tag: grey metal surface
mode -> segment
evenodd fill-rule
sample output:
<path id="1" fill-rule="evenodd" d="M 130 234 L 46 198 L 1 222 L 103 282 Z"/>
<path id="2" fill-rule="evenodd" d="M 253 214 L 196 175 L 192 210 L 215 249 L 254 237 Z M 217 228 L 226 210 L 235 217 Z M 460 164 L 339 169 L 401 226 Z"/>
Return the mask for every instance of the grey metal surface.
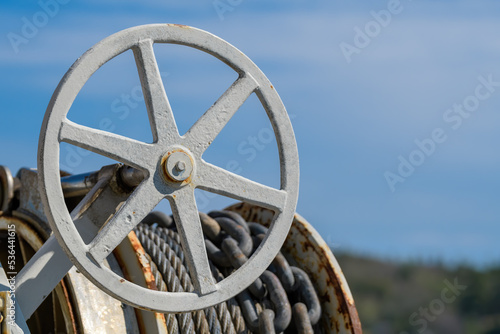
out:
<path id="1" fill-rule="evenodd" d="M 61 182 L 62 188 L 65 198 L 77 197 L 84 196 L 97 184 L 99 176 L 99 172 L 92 172 L 76 175 L 72 175 L 61 177 Z M 123 185 L 129 188 L 135 188 L 141 183 L 144 178 L 144 173 L 140 170 L 127 166 L 122 166 L 118 171 L 117 179 L 118 177 L 123 184 Z"/>
<path id="2" fill-rule="evenodd" d="M 10 292 L 12 291 L 11 284 L 8 279 L 6 273 L 0 262 L 0 298 L 1 308 L 4 309 L 5 318 L 1 324 L 2 329 L 2 333 L 11 334 L 29 334 L 30 332 L 27 325 L 23 314 L 19 306 L 16 302 L 15 296 Z"/>
<path id="3" fill-rule="evenodd" d="M 16 242 L 14 248 L 18 252 L 20 256 L 16 257 L 14 266 L 16 269 L 22 267 L 28 260 L 31 255 L 43 245 L 43 240 L 38 232 L 28 222 L 18 218 L 6 215 L 0 216 L 0 234 L 12 236 L 14 233 Z M 34 332 L 41 332 L 42 328 L 47 329 L 51 326 L 46 324 L 45 318 L 43 318 L 44 324 L 40 324 L 40 318 L 48 312 L 52 315 L 54 320 L 60 316 L 66 320 L 62 329 L 68 333 L 75 333 L 73 319 L 73 315 L 69 308 L 64 308 L 69 302 L 67 296 L 65 296 L 61 283 L 53 292 L 52 297 L 61 307 L 57 312 L 53 303 L 49 311 L 47 311 L 47 307 L 38 314 L 32 322 Z M 0 253 L 8 252 L 8 249 L 1 249 Z M 17 289 L 16 292 L 16 303 L 19 304 L 17 297 Z M 7 263 L 8 268 L 12 263 Z"/>
<path id="4" fill-rule="evenodd" d="M 295 214 L 292 226 L 282 249 L 282 253 L 291 264 L 304 270 L 310 278 L 318 297 L 323 311 L 318 324 L 327 332 L 353 334 L 361 334 L 362 330 L 355 303 L 346 280 L 339 265 L 329 247 L 316 230 L 300 215 Z M 257 222 L 262 225 L 269 226 L 273 219 L 273 214 L 270 210 L 243 203 L 232 206 L 226 209 L 240 214 L 244 219 Z M 316 312 L 311 312 L 312 317 Z"/>
<path id="5" fill-rule="evenodd" d="M 66 274 L 73 265 L 61 248 L 54 237 L 51 237 L 37 253 L 33 257 L 21 272 L 19 272 L 16 278 L 16 286 L 18 303 L 28 319 L 32 314 Z"/>
<path id="6" fill-rule="evenodd" d="M 84 196 L 95 186 L 98 180 L 98 175 L 97 171 L 92 173 L 66 176 L 61 178 L 61 183 L 62 187 L 65 197 L 69 197 Z"/>
<path id="7" fill-rule="evenodd" d="M 137 334 L 141 333 L 137 321 L 135 311 L 132 307 L 124 304 L 100 290 L 73 266 L 67 274 L 71 282 L 71 287 L 75 300 L 75 307 L 81 316 L 81 332 L 91 334 L 101 332 L 99 333 Z M 121 271 L 120 267 L 111 259 L 109 264 L 113 271 Z"/>
<path id="8" fill-rule="evenodd" d="M 294 324 L 300 328 L 313 328 L 321 333 L 323 328 L 319 323 L 322 313 L 322 308 L 317 294 L 310 279 L 302 269 L 290 265 L 280 252 L 271 265 L 254 283 L 259 282 L 262 289 L 252 289 L 252 285 L 232 299 L 204 310 L 203 318 L 211 319 L 211 314 L 215 308 L 221 328 L 210 326 L 210 333 L 218 332 L 232 334 L 238 328 L 237 333 L 248 331 L 242 325 L 255 333 L 265 334 L 274 332 L 279 333 L 293 331 Z M 212 274 L 218 282 L 249 260 L 243 249 L 249 246 L 248 257 L 262 243 L 269 229 L 256 223 L 248 223 L 240 216 L 233 212 L 220 211 L 207 214 L 200 214 L 202 223 L 211 229 L 204 228 L 206 239 L 212 242 L 213 247 L 223 253 L 228 260 L 217 263 L 211 263 Z M 137 237 L 147 253 L 151 268 L 156 265 L 164 279 L 169 291 L 191 291 L 193 287 L 185 265 L 184 254 L 179 244 L 180 238 L 172 225 L 162 223 L 162 216 L 152 214 L 129 235 L 130 239 Z M 182 333 L 208 333 L 204 328 L 197 326 L 194 332 L 192 323 L 198 313 L 183 313 L 178 315 Z M 220 255 L 209 252 L 209 260 L 219 259 Z M 219 233 L 215 233 L 215 226 L 219 226 Z M 229 309 L 237 311 L 230 315 Z M 235 225 L 228 225 L 229 220 Z M 238 234 L 246 234 L 245 238 Z M 209 322 L 216 325 L 217 321 Z M 234 229 L 229 231 L 228 226 Z M 194 321 L 197 325 L 202 323 Z M 154 217 L 158 217 L 156 222 Z M 233 237 L 238 237 L 238 241 Z M 211 216 L 215 216 L 215 220 Z"/>
<path id="9" fill-rule="evenodd" d="M 64 314 L 65 323 L 67 327 L 64 333 L 74 333 L 73 328 L 77 327 L 80 333 L 127 333 L 134 334 L 139 333 L 135 313 L 133 308 L 118 301 L 103 292 L 87 279 L 73 267 L 69 272 L 66 277 L 65 283 L 66 291 L 63 290 L 60 285 L 52 292 L 56 294 L 62 304 L 71 303 L 72 312 L 77 312 L 76 317 Z M 9 226 L 15 225 L 15 229 L 17 238 L 28 244 L 34 251 L 38 251 L 44 243 L 43 239 L 40 236 L 34 229 L 33 224 L 15 217 L 0 216 L 0 231 L 8 230 Z M 37 277 L 31 282 L 35 293 L 37 293 L 36 286 L 43 286 L 43 279 L 47 280 L 46 273 L 41 273 L 42 277 Z M 119 267 L 111 256 L 108 259 L 113 270 L 119 272 Z M 19 305 L 19 296 L 22 299 L 27 290 L 21 291 L 16 289 L 16 301 Z M 31 188 L 32 192 L 37 190 Z M 20 308 L 24 310 L 21 304 Z"/>
<path id="10" fill-rule="evenodd" d="M 147 260 L 145 252 L 142 246 L 134 235 L 131 232 L 113 252 L 124 274 L 123 277 L 131 282 L 150 289 L 160 290 L 157 282 L 153 276 L 153 270 Z M 154 334 L 177 334 L 173 331 L 171 331 L 174 327 L 171 322 L 166 321 L 166 317 L 162 314 L 147 311 L 139 309 L 133 309 L 130 305 L 122 304 L 134 310 L 137 319 L 138 327 L 141 333 Z M 81 278 L 85 276 L 80 274 Z"/>
<path id="11" fill-rule="evenodd" d="M 54 235 L 52 235 L 18 274 L 16 280 L 16 285 L 18 302 L 28 318 L 68 272 L 73 265 L 61 248 Z M 115 192 L 111 189 L 117 168 L 117 166 L 105 167 L 101 170 L 99 182 L 95 186 L 72 212 L 72 217 L 82 238 L 87 242 L 91 241 L 95 236 L 100 228 L 99 224 L 104 224 L 109 216 L 113 214 L 118 206 L 126 199 L 126 195 Z M 27 197 L 28 203 L 23 203 L 24 207 L 33 211 L 40 205 L 35 202 L 37 198 Z M 27 193 L 38 193 L 32 188 L 27 186 L 23 191 Z M 100 196 L 104 201 L 95 201 Z"/>
<path id="12" fill-rule="evenodd" d="M 11 200 L 14 196 L 14 179 L 9 169 L 4 166 L 0 166 L 0 214 L 8 209 L 9 204 Z"/>
<path id="13" fill-rule="evenodd" d="M 113 296 L 136 307 L 166 312 L 178 312 L 204 308 L 227 300 L 252 283 L 269 265 L 284 241 L 292 220 L 298 196 L 298 153 L 290 121 L 281 100 L 269 81 L 253 62 L 228 43 L 206 32 L 185 26 L 173 25 L 150 25 L 132 28 L 113 35 L 94 46 L 75 63 L 63 78 L 51 100 L 43 123 L 39 145 L 40 188 L 46 214 L 58 240 L 74 264 L 94 283 Z M 195 288 L 195 292 L 171 293 L 148 290 L 128 282 L 119 283 L 118 277 L 101 265 L 102 261 L 163 198 L 167 198 L 171 204 Z M 66 142 L 108 157 L 143 171 L 146 178 L 88 245 L 84 242 L 65 207 L 59 172 L 59 142 Z M 67 119 L 66 115 L 80 90 L 93 73 L 109 60 L 128 49 L 134 52 L 153 133 L 154 144 L 144 143 L 121 136 L 75 124 Z M 271 209 L 275 212 L 273 223 L 264 241 L 251 259 L 229 277 L 217 283 L 212 279 L 204 243 L 202 229 L 194 197 L 195 187 Z M 168 43 L 181 44 L 196 48 L 216 57 L 230 66 L 239 74 L 239 78 L 193 126 L 184 136 L 180 136 L 160 76 L 153 49 L 153 43 Z M 275 189 L 262 185 L 205 162 L 201 156 L 237 110 L 253 92 L 259 97 L 270 119 L 278 142 L 281 170 L 281 188 Z M 185 180 L 172 178 L 168 164 L 178 165 L 187 160 L 177 158 L 170 162 L 168 157 L 179 151 L 192 162 L 192 171 Z"/>
<path id="14" fill-rule="evenodd" d="M 40 228 L 44 230 L 44 234 L 48 235 L 52 232 L 49 227 L 47 219 L 45 215 L 39 191 L 37 191 L 38 187 L 38 176 L 36 170 L 24 168 L 18 171 L 17 176 L 20 180 L 19 197 L 19 205 L 13 213 L 16 216 L 20 217 L 20 218 L 39 222 Z"/>

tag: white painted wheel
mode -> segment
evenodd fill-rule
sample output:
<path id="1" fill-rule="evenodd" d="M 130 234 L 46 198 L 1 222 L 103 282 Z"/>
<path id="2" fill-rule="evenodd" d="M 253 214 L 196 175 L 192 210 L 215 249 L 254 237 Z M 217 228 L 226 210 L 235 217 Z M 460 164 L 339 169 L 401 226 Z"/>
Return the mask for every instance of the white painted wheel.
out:
<path id="1" fill-rule="evenodd" d="M 232 45 L 209 33 L 186 26 L 159 24 L 131 28 L 110 36 L 94 46 L 76 61 L 61 81 L 50 102 L 44 119 L 39 142 L 39 174 L 45 210 L 58 241 L 77 268 L 99 287 L 116 298 L 136 307 L 162 312 L 182 312 L 205 308 L 227 300 L 249 286 L 269 265 L 283 244 L 292 222 L 297 201 L 299 174 L 297 147 L 290 121 L 281 100 L 269 81 L 256 65 Z M 83 243 L 65 206 L 59 175 L 59 146 L 61 142 L 69 143 L 119 161 L 143 171 L 146 177 L 90 244 Z M 123 280 L 100 264 L 106 257 L 151 210 L 164 198 L 169 199 L 181 238 L 191 276 L 195 287 L 195 292 L 171 293 L 149 290 Z M 103 65 L 114 57 L 130 49 L 134 52 L 153 134 L 154 143 L 150 144 L 76 124 L 68 120 L 66 116 L 79 91 L 91 76 Z M 273 210 L 275 214 L 274 221 L 264 242 L 246 264 L 221 282 L 216 283 L 212 277 L 203 239 L 202 230 L 194 195 L 195 187 Z M 183 136 L 179 135 L 174 118 L 160 75 L 153 49 L 153 43 L 180 44 L 199 49 L 221 60 L 238 73 L 239 77 L 217 101 Z M 259 184 L 208 163 L 202 159 L 202 155 L 240 106 L 254 91 L 263 105 L 275 132 L 279 150 L 281 171 L 281 188 L 277 189 Z"/>

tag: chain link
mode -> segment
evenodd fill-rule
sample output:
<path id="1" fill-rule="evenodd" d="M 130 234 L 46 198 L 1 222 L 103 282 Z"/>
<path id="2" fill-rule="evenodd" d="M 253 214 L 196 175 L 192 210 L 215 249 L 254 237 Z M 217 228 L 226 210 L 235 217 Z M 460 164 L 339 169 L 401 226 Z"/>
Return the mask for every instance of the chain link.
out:
<path id="1" fill-rule="evenodd" d="M 198 312 L 178 314 L 174 317 L 166 315 L 167 323 L 175 334 L 177 325 L 180 329 L 180 333 L 236 333 L 240 334 L 255 333 L 296 333 L 305 334 L 314 333 L 313 329 L 321 317 L 321 306 L 316 292 L 309 277 L 302 269 L 290 265 L 281 251 L 266 271 L 244 291 L 234 298 L 213 307 Z M 205 238 L 206 247 L 213 276 L 219 282 L 246 263 L 265 238 L 268 228 L 256 223 L 248 223 L 237 213 L 226 211 L 213 211 L 208 214 L 199 213 Z M 158 289 L 172 291 L 192 291 L 193 287 L 175 224 L 170 216 L 153 212 L 134 230 L 146 251 L 150 256 L 154 277 L 159 280 Z"/>

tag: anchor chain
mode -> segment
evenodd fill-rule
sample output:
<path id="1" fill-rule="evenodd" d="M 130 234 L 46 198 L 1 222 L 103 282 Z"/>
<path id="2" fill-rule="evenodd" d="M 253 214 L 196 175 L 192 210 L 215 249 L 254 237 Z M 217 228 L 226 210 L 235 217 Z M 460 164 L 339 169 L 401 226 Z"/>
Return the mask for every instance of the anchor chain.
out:
<path id="1" fill-rule="evenodd" d="M 192 313 L 166 314 L 166 319 L 173 332 L 186 333 L 236 333 L 240 334 L 253 333 L 314 333 L 321 316 L 321 307 L 318 296 L 308 275 L 301 269 L 290 265 L 281 251 L 266 271 L 245 290 L 234 298 L 210 308 Z M 206 247 L 213 277 L 219 282 L 246 263 L 264 239 L 268 228 L 256 223 L 246 222 L 239 214 L 228 211 L 213 211 L 208 214 L 199 213 L 205 238 Z M 150 259 L 153 275 L 158 282 L 159 289 L 176 292 L 185 291 L 192 291 L 193 287 L 175 223 L 170 216 L 157 212 L 152 212 L 134 230 Z"/>

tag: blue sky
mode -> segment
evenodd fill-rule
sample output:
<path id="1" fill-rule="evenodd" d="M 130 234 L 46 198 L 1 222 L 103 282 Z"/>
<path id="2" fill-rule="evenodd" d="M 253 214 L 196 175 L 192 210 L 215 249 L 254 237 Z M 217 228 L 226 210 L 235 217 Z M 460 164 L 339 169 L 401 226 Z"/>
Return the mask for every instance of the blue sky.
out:
<path id="1" fill-rule="evenodd" d="M 500 250 L 497 243 L 500 232 L 500 154 L 497 149 L 500 138 L 500 53 L 500 4 L 493 1 L 374 1 L 359 3 L 349 1 L 194 1 L 188 2 L 154 1 L 59 1 L 58 10 L 44 22 L 40 21 L 36 32 L 23 30 L 26 23 L 44 19 L 42 2 L 3 1 L 0 5 L 0 91 L 2 102 L 0 130 L 0 163 L 16 171 L 23 166 L 35 167 L 39 131 L 46 107 L 57 84 L 72 63 L 91 46 L 111 34 L 132 26 L 153 23 L 181 23 L 206 30 L 230 42 L 250 57 L 266 74 L 278 91 L 291 117 L 298 143 L 301 166 L 300 196 L 297 211 L 313 224 L 335 251 L 349 250 L 391 258 L 443 259 L 450 262 L 468 261 L 480 266 L 500 260 Z M 140 99 L 125 101 L 122 96 L 132 96 L 139 84 L 133 59 L 125 53 L 100 69 L 83 89 L 69 114 L 70 119 L 95 128 L 108 123 L 116 132 L 147 141 L 151 139 L 144 107 Z M 156 49 L 160 68 L 180 129 L 186 130 L 220 95 L 236 79 L 230 69 L 207 55 L 181 47 L 162 46 Z M 243 176 L 278 187 L 278 162 L 275 142 L 268 140 L 268 122 L 256 98 L 250 98 L 207 152 L 206 159 L 223 167 L 232 164 Z M 62 164 L 75 173 L 94 170 L 107 161 L 66 146 L 62 148 Z M 228 201 L 200 195 L 200 206 L 207 210 L 224 206 Z M 401 158 L 416 163 L 404 177 L 398 174 Z M 455 112 L 453 107 L 465 103 L 471 111 Z M 392 187 L 387 182 L 387 171 L 398 177 Z M 414 141 L 429 143 L 427 155 Z M 25 39 L 21 44 L 12 43 L 13 33 Z M 442 131 L 437 141 L 432 135 L 435 130 Z M 254 147 L 251 143 L 251 137 L 259 139 Z"/>

